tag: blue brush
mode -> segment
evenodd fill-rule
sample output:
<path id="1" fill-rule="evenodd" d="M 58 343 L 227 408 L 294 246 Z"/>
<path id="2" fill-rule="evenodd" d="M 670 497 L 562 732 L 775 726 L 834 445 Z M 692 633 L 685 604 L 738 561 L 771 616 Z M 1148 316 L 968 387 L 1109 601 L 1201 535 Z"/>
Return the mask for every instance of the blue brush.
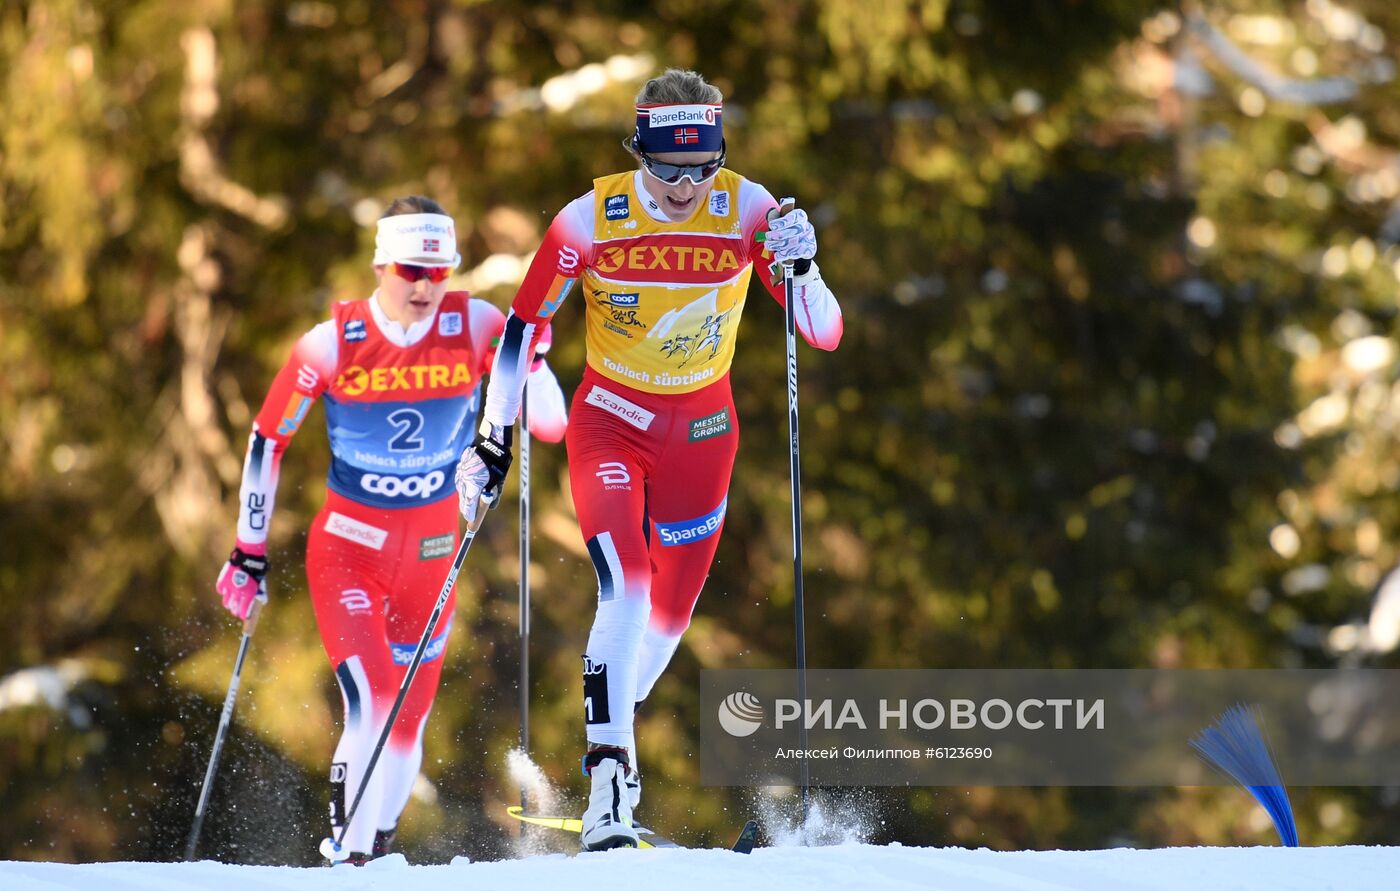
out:
<path id="1" fill-rule="evenodd" d="M 1216 725 L 1205 728 L 1190 744 L 1209 762 L 1230 776 L 1253 795 L 1269 814 L 1284 846 L 1295 847 L 1299 844 L 1297 830 L 1290 802 L 1272 754 L 1256 720 L 1255 710 L 1240 704 L 1226 710 Z"/>

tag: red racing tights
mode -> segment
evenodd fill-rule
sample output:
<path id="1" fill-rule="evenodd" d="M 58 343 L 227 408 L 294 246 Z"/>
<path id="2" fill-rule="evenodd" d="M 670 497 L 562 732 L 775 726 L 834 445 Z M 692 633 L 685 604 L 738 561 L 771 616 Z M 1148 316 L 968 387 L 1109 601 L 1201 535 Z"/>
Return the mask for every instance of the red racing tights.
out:
<path id="1" fill-rule="evenodd" d="M 451 564 L 457 541 L 457 510 L 455 497 L 420 507 L 393 509 L 369 507 L 328 491 L 326 504 L 311 527 L 307 550 L 307 569 L 311 597 L 324 646 L 340 685 L 344 708 L 344 730 L 335 751 L 331 773 L 333 830 L 340 830 Z M 455 598 L 454 593 L 444 610 L 343 843 L 345 851 L 369 853 L 376 829 L 393 829 L 408 799 L 422 760 L 422 733 L 439 681 Z"/>
<path id="2" fill-rule="evenodd" d="M 676 395 L 649 394 L 610 381 L 588 368 L 575 394 L 566 437 L 572 493 L 584 539 L 598 577 L 598 606 L 584 658 L 584 691 L 588 741 L 625 747 L 635 756 L 633 705 L 646 697 L 674 653 L 704 584 L 718 544 L 727 505 L 727 493 L 738 442 L 738 427 L 728 375 L 698 391 Z"/>

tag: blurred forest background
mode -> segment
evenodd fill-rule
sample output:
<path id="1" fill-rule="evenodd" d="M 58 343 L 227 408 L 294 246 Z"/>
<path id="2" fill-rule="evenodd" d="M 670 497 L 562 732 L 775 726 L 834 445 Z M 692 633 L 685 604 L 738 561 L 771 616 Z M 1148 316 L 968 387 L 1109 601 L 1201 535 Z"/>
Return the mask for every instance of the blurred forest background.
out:
<path id="1" fill-rule="evenodd" d="M 726 92 L 730 166 L 805 205 L 818 224 L 822 270 L 843 304 L 848 332 L 839 353 L 801 355 L 809 658 L 822 668 L 1397 666 L 1400 611 L 1384 594 L 1400 541 L 1396 298 L 1400 264 L 1400 6 L 1388 0 L 1239 0 L 1228 2 L 930 0 L 478 2 L 467 0 L 5 0 L 0 6 L 0 858 L 69 860 L 179 857 L 239 638 L 212 585 L 233 538 L 240 464 L 252 415 L 294 340 L 340 301 L 371 293 L 372 220 L 393 196 L 426 192 L 455 214 L 465 262 L 455 282 L 505 306 L 550 218 L 596 176 L 624 169 L 633 95 L 666 66 L 697 67 Z M 756 804 L 751 790 L 700 788 L 695 753 L 699 670 L 791 665 L 793 634 L 781 311 L 755 292 L 733 374 L 745 430 L 724 539 L 692 630 L 639 720 L 645 820 L 697 842 L 725 839 Z M 313 419 L 285 461 L 272 545 L 271 602 L 256 636 L 202 851 L 233 862 L 316 863 L 340 704 L 305 595 L 304 530 L 321 501 L 328 449 Z M 424 777 L 405 815 L 399 845 L 413 861 L 505 855 L 512 833 L 499 812 L 518 795 L 504 765 L 517 734 L 516 530 L 513 493 L 490 519 L 465 569 L 442 692 L 428 728 Z M 1269 842 L 1268 821 L 1242 792 L 1214 789 L 919 788 L 845 793 L 877 818 L 874 841 L 998 848 Z M 596 589 L 568 500 L 562 448 L 535 446 L 532 754 L 553 779 L 580 797 L 580 662 Z M 1400 843 L 1400 794 L 1380 789 L 1294 789 L 1303 843 Z M 581 309 L 561 312 L 553 362 L 569 391 L 582 370 Z"/>

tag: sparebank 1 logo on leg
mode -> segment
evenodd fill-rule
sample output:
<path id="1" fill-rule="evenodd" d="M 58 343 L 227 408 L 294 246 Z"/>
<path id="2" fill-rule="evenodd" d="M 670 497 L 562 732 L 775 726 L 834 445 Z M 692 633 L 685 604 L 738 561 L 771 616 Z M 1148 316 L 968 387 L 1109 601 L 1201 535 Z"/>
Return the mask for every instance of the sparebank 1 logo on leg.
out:
<path id="1" fill-rule="evenodd" d="M 420 664 L 428 664 L 437 660 L 445 650 L 445 645 L 451 630 L 451 618 L 449 617 L 445 628 L 426 645 Z M 389 642 L 391 660 L 396 665 L 410 665 L 417 650 L 418 643 L 401 642 Z"/>
<path id="2" fill-rule="evenodd" d="M 740 691 L 731 694 L 722 701 L 718 710 L 718 717 L 721 727 L 732 736 L 739 738 L 750 736 L 762 727 L 764 716 L 762 704 L 755 696 L 747 692 Z"/>
<path id="3" fill-rule="evenodd" d="M 727 508 L 727 495 L 719 506 L 709 513 L 695 519 L 668 523 L 654 522 L 663 546 L 674 546 L 686 544 L 705 539 L 716 533 L 722 524 Z"/>

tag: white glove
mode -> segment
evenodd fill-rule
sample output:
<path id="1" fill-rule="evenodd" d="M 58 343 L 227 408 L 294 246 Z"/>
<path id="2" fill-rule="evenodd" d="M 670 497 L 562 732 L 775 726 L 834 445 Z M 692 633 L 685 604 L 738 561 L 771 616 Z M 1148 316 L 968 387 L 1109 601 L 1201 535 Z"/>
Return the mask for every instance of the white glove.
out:
<path id="1" fill-rule="evenodd" d="M 455 482 L 459 496 L 459 510 L 470 526 L 477 525 L 480 512 L 494 505 L 500 495 L 503 482 L 512 460 L 511 443 L 511 429 L 497 427 L 484 420 L 473 444 L 463 451 L 455 473 Z"/>
<path id="2" fill-rule="evenodd" d="M 483 461 L 472 447 L 468 447 L 462 454 L 455 472 L 455 484 L 458 491 L 460 512 L 469 525 L 475 525 L 478 510 L 483 509 L 481 505 L 484 490 L 489 480 L 489 473 Z"/>
<path id="3" fill-rule="evenodd" d="M 810 260 L 816 255 L 817 247 L 815 231 L 805 212 L 800 209 L 794 209 L 782 216 L 773 216 L 777 211 L 770 211 L 769 229 L 765 239 L 765 246 L 776 261 L 782 263 L 787 263 L 799 260 Z"/>

